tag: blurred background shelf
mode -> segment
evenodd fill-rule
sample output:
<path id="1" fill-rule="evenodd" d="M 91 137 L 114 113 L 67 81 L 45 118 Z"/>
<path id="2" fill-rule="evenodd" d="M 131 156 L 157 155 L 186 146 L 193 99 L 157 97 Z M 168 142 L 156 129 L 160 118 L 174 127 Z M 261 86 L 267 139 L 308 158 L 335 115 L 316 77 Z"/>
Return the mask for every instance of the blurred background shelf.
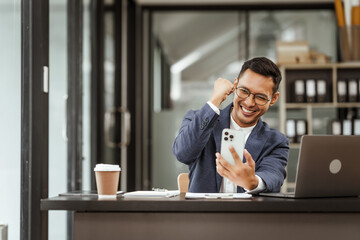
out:
<path id="1" fill-rule="evenodd" d="M 280 66 L 283 78 L 280 87 L 281 98 L 279 98 L 278 109 L 280 121 L 279 126 L 280 131 L 289 137 L 290 143 L 289 159 L 287 168 L 288 174 L 282 190 L 285 191 L 294 187 L 297 164 L 300 147 L 300 143 L 301 135 L 297 135 L 297 122 L 302 123 L 302 134 L 314 134 L 329 135 L 333 134 L 333 124 L 335 120 L 338 124 L 342 135 L 344 132 L 343 122 L 346 121 L 347 127 L 352 128 L 352 134 L 354 134 L 354 121 L 360 119 L 360 63 L 356 62 L 350 63 L 314 64 L 298 64 L 284 65 Z M 317 80 L 323 81 L 323 90 L 326 94 L 319 98 L 318 95 L 320 89 L 317 89 Z M 311 86 L 316 87 L 309 93 L 309 89 L 307 89 L 307 80 L 313 81 Z M 302 82 L 300 89 L 295 89 L 296 81 Z M 344 86 L 338 85 L 339 81 L 343 82 Z M 348 85 L 351 80 L 354 85 Z M 341 95 L 344 90 L 346 95 Z M 347 136 L 349 131 L 344 131 Z M 316 102 L 320 99 L 323 102 Z M 303 94 L 298 97 L 299 93 Z M 339 90 L 339 86 L 343 88 Z M 351 92 L 351 97 L 348 96 Z"/>

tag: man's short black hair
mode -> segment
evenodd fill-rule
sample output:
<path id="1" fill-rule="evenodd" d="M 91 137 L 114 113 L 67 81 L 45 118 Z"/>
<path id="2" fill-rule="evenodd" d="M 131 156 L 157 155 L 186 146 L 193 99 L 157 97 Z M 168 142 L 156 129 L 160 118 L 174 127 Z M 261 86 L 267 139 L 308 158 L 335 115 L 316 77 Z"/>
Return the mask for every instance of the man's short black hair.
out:
<path id="1" fill-rule="evenodd" d="M 278 90 L 280 82 L 282 78 L 281 73 L 277 65 L 267 58 L 265 57 L 256 57 L 245 62 L 243 65 L 238 77 L 240 79 L 241 75 L 248 69 L 252 70 L 253 72 L 257 73 L 266 77 L 270 77 L 273 79 L 274 85 L 273 90 L 273 94 L 275 94 Z"/>

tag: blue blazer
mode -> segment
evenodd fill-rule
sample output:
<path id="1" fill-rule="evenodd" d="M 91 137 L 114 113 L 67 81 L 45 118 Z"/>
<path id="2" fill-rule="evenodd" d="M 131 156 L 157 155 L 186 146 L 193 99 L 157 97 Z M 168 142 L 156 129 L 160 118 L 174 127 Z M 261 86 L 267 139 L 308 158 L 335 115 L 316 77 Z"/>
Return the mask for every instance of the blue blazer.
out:
<path id="1" fill-rule="evenodd" d="M 173 153 L 179 161 L 189 166 L 189 177 L 190 181 L 189 188 L 189 192 L 219 192 L 223 178 L 216 172 L 215 153 L 220 151 L 222 129 L 230 127 L 230 112 L 233 104 L 228 105 L 219 115 L 206 103 L 201 109 L 196 111 L 190 110 L 185 116 L 177 136 L 173 144 Z M 289 148 L 289 141 L 283 134 L 276 130 L 270 129 L 266 123 L 260 119 L 248 138 L 245 147 L 254 159 L 256 175 L 262 178 L 266 186 L 265 192 L 279 192 L 284 180 L 286 176 L 286 170 Z M 244 192 L 245 190 L 238 186 L 237 192 Z"/>

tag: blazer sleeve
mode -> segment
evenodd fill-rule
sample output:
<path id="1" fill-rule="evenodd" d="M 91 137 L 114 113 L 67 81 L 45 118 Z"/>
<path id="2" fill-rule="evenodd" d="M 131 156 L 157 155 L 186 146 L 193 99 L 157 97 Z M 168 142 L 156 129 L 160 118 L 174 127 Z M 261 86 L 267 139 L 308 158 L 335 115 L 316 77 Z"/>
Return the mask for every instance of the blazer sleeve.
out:
<path id="1" fill-rule="evenodd" d="M 172 149 L 173 153 L 177 159 L 181 162 L 185 164 L 190 164 L 194 162 L 199 156 L 209 140 L 210 137 L 219 117 L 219 116 L 207 103 L 201 109 L 196 111 L 190 110 L 185 116 L 181 125 L 178 136 L 175 138 Z"/>
<path id="2" fill-rule="evenodd" d="M 279 192 L 282 185 L 286 176 L 286 170 L 287 162 L 289 151 L 289 140 L 284 136 L 279 134 L 281 137 L 278 136 L 279 141 L 271 146 L 267 146 L 266 149 L 267 149 L 263 155 L 261 160 L 256 168 L 256 174 L 263 179 L 266 185 L 265 192 Z"/>

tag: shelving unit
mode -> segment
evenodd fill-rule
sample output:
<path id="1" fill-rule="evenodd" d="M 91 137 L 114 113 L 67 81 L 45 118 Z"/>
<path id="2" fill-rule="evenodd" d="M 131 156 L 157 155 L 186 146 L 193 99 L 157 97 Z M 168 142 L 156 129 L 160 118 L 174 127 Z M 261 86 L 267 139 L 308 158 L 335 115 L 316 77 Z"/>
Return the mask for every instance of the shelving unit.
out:
<path id="1" fill-rule="evenodd" d="M 280 68 L 282 73 L 283 79 L 280 85 L 280 90 L 281 96 L 279 100 L 280 127 L 280 131 L 284 133 L 286 132 L 286 119 L 288 109 L 306 109 L 308 124 L 308 134 L 312 134 L 312 111 L 316 108 L 360 108 L 360 102 L 347 102 L 339 103 L 337 100 L 337 80 L 339 77 L 344 78 L 360 78 L 360 63 L 350 63 L 352 64 L 347 64 L 301 65 L 285 65 Z M 289 93 L 289 82 L 292 82 L 297 79 L 316 78 L 320 78 L 331 81 L 331 102 L 317 103 L 292 103 L 286 100 L 291 93 Z M 327 74 L 331 71 L 331 75 Z"/>
<path id="2" fill-rule="evenodd" d="M 337 83 L 338 79 L 347 79 L 354 78 L 360 80 L 360 62 L 354 63 L 345 63 L 300 65 L 284 65 L 280 67 L 283 78 L 279 88 L 281 97 L 279 99 L 279 103 L 278 107 L 280 122 L 280 131 L 286 135 L 286 122 L 288 118 L 289 111 L 297 111 L 305 113 L 305 118 L 307 122 L 307 134 L 314 134 L 313 115 L 317 109 L 324 109 L 355 108 L 360 108 L 360 101 L 356 102 L 338 102 Z M 322 79 L 326 81 L 328 87 L 327 90 L 331 95 L 327 97 L 326 102 L 298 103 L 292 101 L 292 87 L 296 79 Z M 299 143 L 292 143 L 290 146 L 290 155 L 294 152 L 291 160 L 289 157 L 289 166 L 291 166 L 293 171 L 289 175 L 294 175 L 296 170 L 298 152 L 300 145 Z M 290 176 L 290 181 L 284 182 L 284 188 L 293 188 L 294 176 Z M 331 134 L 329 131 L 323 134 Z"/>

